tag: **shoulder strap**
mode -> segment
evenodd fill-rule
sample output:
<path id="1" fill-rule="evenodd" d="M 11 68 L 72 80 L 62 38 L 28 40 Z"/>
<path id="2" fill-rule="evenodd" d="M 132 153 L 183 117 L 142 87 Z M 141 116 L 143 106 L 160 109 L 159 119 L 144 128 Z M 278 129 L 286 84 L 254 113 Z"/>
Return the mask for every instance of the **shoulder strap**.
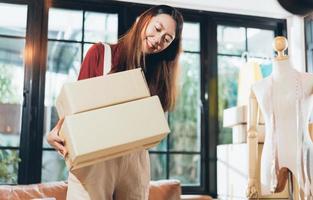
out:
<path id="1" fill-rule="evenodd" d="M 103 70 L 103 74 L 104 76 L 108 74 L 110 72 L 111 68 L 111 49 L 109 45 L 105 43 L 101 43 L 104 45 L 104 55 Z"/>

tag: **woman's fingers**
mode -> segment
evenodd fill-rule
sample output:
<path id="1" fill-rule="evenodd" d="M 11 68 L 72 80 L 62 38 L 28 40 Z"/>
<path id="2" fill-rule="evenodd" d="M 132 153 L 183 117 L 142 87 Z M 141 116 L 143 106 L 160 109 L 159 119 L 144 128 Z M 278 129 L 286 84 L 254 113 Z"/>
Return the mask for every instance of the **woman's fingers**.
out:
<path id="1" fill-rule="evenodd" d="M 54 142 L 53 144 L 56 150 L 61 151 L 63 151 L 64 148 L 63 145 L 57 142 Z"/>
<path id="2" fill-rule="evenodd" d="M 51 132 L 56 132 L 57 136 L 58 134 L 60 129 L 64 121 L 64 118 L 61 118 L 57 123 L 53 129 L 52 128 Z"/>
<path id="3" fill-rule="evenodd" d="M 64 140 L 59 136 L 54 134 L 53 136 L 52 134 L 52 136 L 55 142 L 56 141 L 60 143 L 64 143 Z"/>
<path id="4" fill-rule="evenodd" d="M 67 154 L 67 150 L 64 145 L 65 141 L 59 136 L 59 132 L 62 125 L 64 121 L 64 118 L 63 118 L 59 120 L 56 125 L 50 132 L 47 136 L 47 140 L 50 145 L 63 157 L 65 157 Z"/>
<path id="5" fill-rule="evenodd" d="M 66 156 L 67 152 L 66 148 L 61 144 L 57 142 L 55 142 L 54 145 L 55 149 L 64 157 Z"/>
<path id="6" fill-rule="evenodd" d="M 51 145 L 53 145 L 54 142 L 63 143 L 64 143 L 64 140 L 60 137 L 59 137 L 55 131 L 52 131 L 48 134 L 47 139 L 48 143 Z"/>

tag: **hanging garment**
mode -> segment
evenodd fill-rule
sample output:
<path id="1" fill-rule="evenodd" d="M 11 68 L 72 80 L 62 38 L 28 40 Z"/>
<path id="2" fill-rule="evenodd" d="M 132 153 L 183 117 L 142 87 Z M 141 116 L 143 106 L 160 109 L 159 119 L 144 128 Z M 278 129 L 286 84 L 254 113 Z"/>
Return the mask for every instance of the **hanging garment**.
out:
<path id="1" fill-rule="evenodd" d="M 259 64 L 255 62 L 247 62 L 240 68 L 238 80 L 238 89 L 237 102 L 237 106 L 246 105 L 248 105 L 248 103 L 250 91 L 251 86 L 257 81 L 262 79 L 262 75 Z"/>

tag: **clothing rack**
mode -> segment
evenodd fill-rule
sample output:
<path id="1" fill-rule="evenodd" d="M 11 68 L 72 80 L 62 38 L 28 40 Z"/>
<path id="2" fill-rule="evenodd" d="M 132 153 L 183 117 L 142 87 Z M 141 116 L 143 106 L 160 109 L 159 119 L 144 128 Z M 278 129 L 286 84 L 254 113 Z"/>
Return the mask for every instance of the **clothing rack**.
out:
<path id="1" fill-rule="evenodd" d="M 248 52 L 246 51 L 241 54 L 241 59 L 246 61 L 246 62 L 250 59 L 254 58 L 257 59 L 261 59 L 271 62 L 273 58 L 272 57 L 264 56 L 260 56 L 252 55 Z"/>

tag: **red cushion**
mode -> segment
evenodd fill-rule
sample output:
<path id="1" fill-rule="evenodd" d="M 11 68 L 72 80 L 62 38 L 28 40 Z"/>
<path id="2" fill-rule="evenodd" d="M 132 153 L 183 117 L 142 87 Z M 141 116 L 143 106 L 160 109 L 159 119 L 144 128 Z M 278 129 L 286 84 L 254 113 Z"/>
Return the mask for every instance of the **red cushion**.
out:
<path id="1" fill-rule="evenodd" d="M 67 184 L 61 181 L 59 182 L 53 182 L 37 184 L 26 185 L 6 186 L 0 186 L 0 200 L 4 199 L 17 200 L 22 200 L 36 198 L 44 198 L 53 197 L 57 200 L 66 200 Z M 176 180 L 161 180 L 159 181 L 151 181 L 150 183 L 149 200 L 180 200 L 180 196 L 181 192 L 180 182 Z"/>
<path id="2" fill-rule="evenodd" d="M 9 186 L 0 186 L 0 199 L 21 200 L 36 198 L 46 198 L 53 197 L 57 199 L 55 200 L 66 200 L 67 184 L 64 182 L 50 182 L 48 183 L 44 183 L 27 185 Z"/>
<path id="3" fill-rule="evenodd" d="M 180 182 L 177 180 L 160 180 L 158 181 L 150 181 L 149 200 L 180 200 L 181 190 Z"/>

